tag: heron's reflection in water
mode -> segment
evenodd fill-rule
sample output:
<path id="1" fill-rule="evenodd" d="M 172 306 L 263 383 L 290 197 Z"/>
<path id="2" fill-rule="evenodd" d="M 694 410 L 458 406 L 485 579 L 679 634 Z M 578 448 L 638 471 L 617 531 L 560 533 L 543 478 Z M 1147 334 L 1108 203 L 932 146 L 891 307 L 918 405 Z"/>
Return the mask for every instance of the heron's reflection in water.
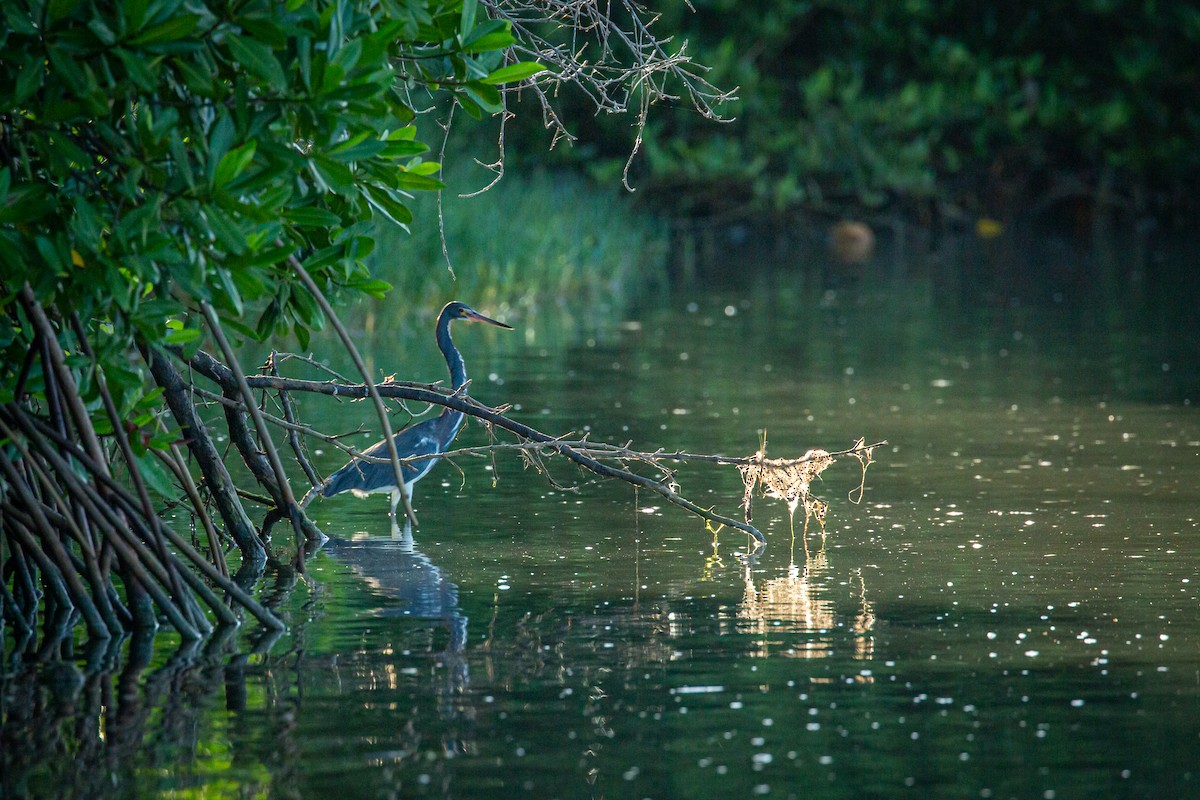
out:
<path id="1" fill-rule="evenodd" d="M 353 533 L 348 539 L 334 538 L 325 544 L 323 551 L 347 565 L 370 586 L 383 596 L 400 601 L 400 605 L 379 610 L 380 616 L 398 616 L 438 623 L 447 630 L 450 639 L 444 651 L 456 654 L 463 652 L 467 639 L 468 619 L 459 610 L 459 587 L 444 576 L 441 569 L 416 547 L 410 526 L 406 524 L 403 530 L 393 526 L 391 536 L 386 538 L 366 532 Z"/>
<path id="2" fill-rule="evenodd" d="M 459 588 L 415 544 L 409 525 L 401 530 L 393 525 L 390 537 L 360 531 L 347 538 L 330 539 L 322 549 L 334 559 L 345 564 L 386 603 L 369 613 L 400 622 L 370 637 L 371 647 L 357 664 L 357 678 L 380 697 L 391 696 L 400 708 L 408 708 L 403 747 L 377 755 L 386 759 L 417 752 L 411 742 L 427 736 L 440 743 L 443 754 L 472 752 L 476 735 L 473 721 L 476 715 L 470 697 L 470 673 L 467 649 L 468 619 L 459 608 Z M 436 702 L 435 723 L 418 710 L 424 699 Z"/>

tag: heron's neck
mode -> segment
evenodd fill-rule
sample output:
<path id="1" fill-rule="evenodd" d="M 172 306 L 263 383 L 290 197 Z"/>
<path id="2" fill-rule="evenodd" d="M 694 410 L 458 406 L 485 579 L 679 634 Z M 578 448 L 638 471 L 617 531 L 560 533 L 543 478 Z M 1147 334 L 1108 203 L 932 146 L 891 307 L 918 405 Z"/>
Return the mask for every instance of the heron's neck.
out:
<path id="1" fill-rule="evenodd" d="M 451 319 L 444 317 L 439 320 L 437 327 L 437 344 L 444 356 L 450 373 L 452 390 L 457 390 L 466 382 L 467 376 L 463 359 L 451 338 L 449 328 Z"/>

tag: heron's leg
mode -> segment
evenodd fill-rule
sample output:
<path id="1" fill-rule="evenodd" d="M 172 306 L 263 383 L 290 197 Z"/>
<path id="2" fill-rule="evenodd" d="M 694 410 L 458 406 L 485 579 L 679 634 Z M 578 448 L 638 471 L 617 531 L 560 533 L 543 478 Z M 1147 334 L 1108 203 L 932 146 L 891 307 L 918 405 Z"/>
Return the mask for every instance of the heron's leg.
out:
<path id="1" fill-rule="evenodd" d="M 392 489 L 390 493 L 391 499 L 390 517 L 392 522 L 393 527 L 397 527 L 397 519 L 396 514 L 401 494 L 398 489 Z"/>

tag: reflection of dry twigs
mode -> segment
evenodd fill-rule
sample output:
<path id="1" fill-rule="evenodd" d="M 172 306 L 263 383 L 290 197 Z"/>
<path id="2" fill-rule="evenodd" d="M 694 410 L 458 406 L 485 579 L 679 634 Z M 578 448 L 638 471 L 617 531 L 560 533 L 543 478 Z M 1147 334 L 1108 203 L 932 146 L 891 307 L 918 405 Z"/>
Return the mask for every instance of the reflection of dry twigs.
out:
<path id="1" fill-rule="evenodd" d="M 714 576 L 716 572 L 724 567 L 724 563 L 719 553 L 719 540 L 715 532 L 714 533 L 712 544 L 712 553 L 708 556 L 705 559 L 702 575 L 700 580 L 703 582 L 716 580 Z"/>
<path id="2" fill-rule="evenodd" d="M 857 584 L 858 609 L 849 623 L 839 623 L 834 601 L 825 595 L 829 562 L 823 548 L 815 555 L 806 559 L 802 568 L 794 562 L 789 564 L 786 573 L 756 585 L 749 563 L 745 566 L 743 599 L 737 610 L 737 617 L 750 632 L 762 637 L 757 655 L 768 656 L 770 646 L 783 643 L 769 638 L 788 631 L 789 627 L 781 628 L 779 623 L 790 623 L 790 631 L 817 634 L 817 637 L 777 651 L 783 655 L 800 658 L 821 658 L 832 654 L 835 643 L 831 632 L 845 625 L 853 634 L 853 657 L 860 660 L 872 658 L 874 648 L 873 631 L 876 621 L 873 605 L 867 600 L 865 582 L 859 569 L 854 572 Z"/>
<path id="3" fill-rule="evenodd" d="M 812 579 L 820 574 L 821 570 L 816 564 L 806 563 L 803 570 L 794 563 L 790 563 L 786 575 L 766 580 L 759 589 L 755 586 L 748 565 L 745 571 L 745 596 L 739 616 L 768 625 L 776 620 L 795 623 L 803 631 L 824 631 L 832 629 L 836 624 L 833 602 L 826 598 L 822 598 L 820 588 L 813 585 Z"/>
<path id="4" fill-rule="evenodd" d="M 876 617 L 873 604 L 867 599 L 865 583 L 860 570 L 857 570 L 857 577 L 859 581 L 859 596 L 860 606 L 852 624 L 852 629 L 857 635 L 855 643 L 855 657 L 861 660 L 870 659 L 874 653 L 874 638 L 872 634 L 876 623 Z"/>

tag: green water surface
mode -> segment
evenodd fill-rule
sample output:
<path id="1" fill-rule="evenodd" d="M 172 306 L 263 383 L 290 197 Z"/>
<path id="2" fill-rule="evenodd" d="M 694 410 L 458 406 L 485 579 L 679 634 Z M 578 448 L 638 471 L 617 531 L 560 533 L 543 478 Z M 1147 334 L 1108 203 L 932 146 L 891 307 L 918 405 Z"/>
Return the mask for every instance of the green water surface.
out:
<path id="1" fill-rule="evenodd" d="M 13 797 L 136 797 L 937 798 L 1200 798 L 1200 413 L 1195 406 L 1194 331 L 1170 332 L 1117 309 L 1110 314 L 1051 294 L 962 305 L 933 280 L 906 278 L 830 289 L 778 274 L 748 277 L 738 285 L 646 299 L 585 329 L 508 320 L 518 331 L 456 327 L 478 397 L 547 432 L 653 448 L 748 456 L 764 431 L 771 456 L 883 439 L 857 505 L 860 470 L 852 459 L 829 468 L 817 490 L 831 505 L 825 535 L 792 536 L 786 506 L 757 498 L 753 517 L 771 543 L 755 556 L 740 532 L 708 533 L 703 522 L 643 491 L 597 482 L 559 459 L 546 462 L 553 483 L 510 453 L 441 465 L 416 488 L 420 528 L 409 538 L 390 532 L 385 497 L 325 499 L 311 510 L 331 539 L 298 582 L 276 573 L 261 590 L 287 617 L 289 632 L 273 643 L 251 630 L 177 654 L 160 636 L 148 661 L 10 668 L 5 687 L 6 794 Z M 737 515 L 743 487 L 736 469 L 707 465 L 680 470 L 681 491 L 698 503 Z M 383 337 L 364 337 L 372 358 L 425 381 L 443 377 L 430 336 L 392 353 Z M 310 398 L 304 408 L 326 430 L 372 424 L 367 404 L 330 405 Z M 486 444 L 484 429 L 471 424 L 459 443 Z M 342 463 L 329 449 L 316 457 L 324 473 Z"/>

